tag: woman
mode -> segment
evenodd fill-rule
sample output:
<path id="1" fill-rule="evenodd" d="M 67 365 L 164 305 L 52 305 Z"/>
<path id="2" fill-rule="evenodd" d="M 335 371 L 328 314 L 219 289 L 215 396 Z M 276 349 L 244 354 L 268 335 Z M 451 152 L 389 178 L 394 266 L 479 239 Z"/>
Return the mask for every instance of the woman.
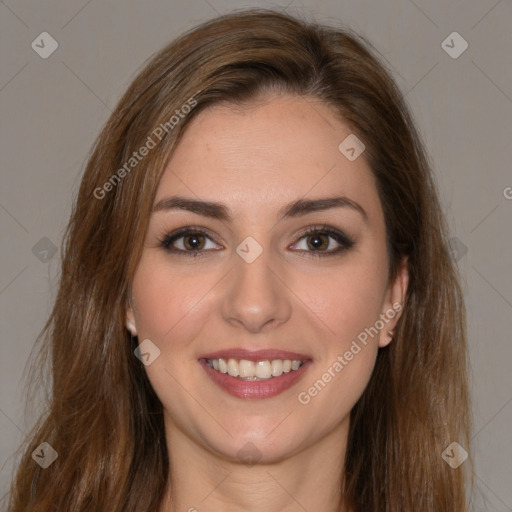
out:
<path id="1" fill-rule="evenodd" d="M 219 17 L 187 33 L 157 54 L 134 80 L 98 138 L 84 175 L 66 235 L 59 293 L 45 332 L 42 355 L 51 354 L 52 391 L 48 410 L 28 438 L 11 492 L 11 511 L 90 511 L 267 510 L 460 512 L 466 509 L 465 485 L 468 471 L 469 419 L 464 308 L 456 271 L 447 243 L 446 228 L 427 158 L 400 92 L 363 38 L 344 30 L 317 25 L 272 11 L 252 10 Z"/>

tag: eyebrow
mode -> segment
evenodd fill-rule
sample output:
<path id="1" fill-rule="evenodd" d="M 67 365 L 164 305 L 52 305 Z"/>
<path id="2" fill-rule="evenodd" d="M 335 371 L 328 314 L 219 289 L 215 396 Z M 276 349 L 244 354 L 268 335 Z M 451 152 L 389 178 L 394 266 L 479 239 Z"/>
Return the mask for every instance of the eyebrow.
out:
<path id="1" fill-rule="evenodd" d="M 290 203 L 281 208 L 278 212 L 278 220 L 300 217 L 318 211 L 323 211 L 334 208 L 349 208 L 360 213 L 364 220 L 368 223 L 368 215 L 361 205 L 347 197 L 343 196 L 337 196 L 313 199 L 300 199 Z M 221 203 L 191 199 L 181 196 L 172 196 L 161 200 L 154 206 L 153 212 L 167 211 L 172 210 L 185 210 L 200 215 L 225 222 L 231 222 L 233 218 L 228 208 Z"/>

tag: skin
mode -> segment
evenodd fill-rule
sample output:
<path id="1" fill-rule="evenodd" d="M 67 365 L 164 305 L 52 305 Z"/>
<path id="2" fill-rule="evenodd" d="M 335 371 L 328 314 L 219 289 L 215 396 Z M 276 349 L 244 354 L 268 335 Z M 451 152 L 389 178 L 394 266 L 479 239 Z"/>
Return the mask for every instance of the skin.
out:
<path id="1" fill-rule="evenodd" d="M 141 341 L 149 338 L 162 352 L 145 370 L 163 405 L 173 493 L 168 494 L 160 512 L 191 511 L 335 511 L 349 428 L 349 413 L 369 382 L 378 350 L 391 342 L 387 330 L 394 329 L 399 313 L 367 343 L 329 383 L 305 405 L 298 402 L 298 393 L 306 391 L 349 349 L 354 339 L 395 303 L 403 303 L 409 278 L 404 264 L 394 282 L 388 282 L 384 217 L 371 170 L 362 156 L 350 162 L 337 147 L 351 132 L 327 106 L 311 98 L 272 93 L 242 107 L 219 104 L 200 113 L 188 127 L 159 184 L 154 204 L 171 195 L 225 203 L 234 217 L 230 224 L 183 210 L 153 212 L 143 253 L 132 284 L 132 300 L 127 309 L 127 326 Z M 250 400 L 233 397 L 214 385 L 198 362 L 199 355 L 235 346 L 253 350 L 275 348 L 308 354 L 314 361 L 299 382 L 276 397 Z M 284 205 L 300 198 L 328 197 L 342 194 L 365 208 L 367 220 L 355 209 L 341 207 L 278 221 L 277 212 Z M 352 237 L 356 244 L 341 253 L 315 258 L 311 235 L 303 237 L 303 229 L 325 223 Z M 200 238 L 204 259 L 168 253 L 159 243 L 166 234 L 186 226 L 204 227 L 211 236 Z M 235 248 L 249 235 L 261 245 L 263 253 L 250 264 L 238 255 Z M 250 441 L 261 460 L 253 466 L 242 463 L 236 453 Z M 174 248 L 190 251 L 191 236 L 175 240 Z M 324 234 L 324 252 L 334 251 L 340 244 Z"/>

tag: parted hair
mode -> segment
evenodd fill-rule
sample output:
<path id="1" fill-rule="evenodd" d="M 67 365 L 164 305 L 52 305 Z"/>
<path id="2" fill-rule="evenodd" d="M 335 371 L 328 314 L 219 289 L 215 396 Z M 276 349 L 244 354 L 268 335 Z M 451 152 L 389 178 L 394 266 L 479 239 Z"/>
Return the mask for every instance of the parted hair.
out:
<path id="1" fill-rule="evenodd" d="M 401 261 L 406 258 L 410 281 L 392 343 L 378 352 L 376 364 L 367 388 L 352 410 L 339 507 L 357 512 L 461 512 L 467 510 L 466 483 L 472 481 L 471 458 L 455 470 L 442 459 L 443 450 L 454 440 L 470 452 L 470 405 L 468 388 L 465 308 L 457 268 L 449 249 L 447 227 L 440 203 L 432 167 L 404 97 L 378 53 L 367 39 L 347 28 L 327 25 L 272 10 L 252 9 L 226 14 L 191 29 L 150 58 L 124 94 L 93 145 L 63 239 L 60 281 L 53 309 L 35 345 L 38 349 L 31 367 L 30 389 L 45 385 L 47 396 L 43 412 L 19 449 L 9 495 L 10 512 L 154 512 L 160 509 L 170 478 L 162 406 L 148 380 L 142 363 L 133 355 L 137 344 L 125 327 L 125 314 L 131 283 L 139 261 L 159 180 L 189 122 L 205 108 L 223 102 L 243 106 L 266 92 L 276 91 L 322 100 L 366 146 L 363 154 L 373 174 L 384 213 L 389 257 L 389 280 L 395 277 Z M 49 443 L 59 456 L 47 469 L 41 469 L 31 454 L 43 442 Z M 156 143 L 144 157 L 131 162 L 134 152 L 148 143 L 148 136 Z"/>

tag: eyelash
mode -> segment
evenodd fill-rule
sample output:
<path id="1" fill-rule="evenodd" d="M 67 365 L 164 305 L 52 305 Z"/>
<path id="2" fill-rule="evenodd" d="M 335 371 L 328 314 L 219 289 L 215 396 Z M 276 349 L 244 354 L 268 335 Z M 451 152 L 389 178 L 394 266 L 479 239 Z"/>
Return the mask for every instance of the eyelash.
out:
<path id="1" fill-rule="evenodd" d="M 322 251 L 311 251 L 299 250 L 299 252 L 305 252 L 309 253 L 314 257 L 325 257 L 337 255 L 351 248 L 356 243 L 343 232 L 324 224 L 320 226 L 313 226 L 309 228 L 299 236 L 299 241 L 308 236 L 314 234 L 320 234 L 327 235 L 335 240 L 341 246 L 336 249 L 328 252 Z M 176 241 L 188 234 L 196 234 L 203 235 L 211 240 L 210 235 L 203 229 L 198 227 L 190 226 L 178 230 L 172 233 L 166 234 L 160 241 L 159 245 L 166 251 L 177 255 L 194 258 L 206 256 L 205 252 L 208 252 L 212 250 L 197 250 L 189 251 L 170 247 Z"/>

